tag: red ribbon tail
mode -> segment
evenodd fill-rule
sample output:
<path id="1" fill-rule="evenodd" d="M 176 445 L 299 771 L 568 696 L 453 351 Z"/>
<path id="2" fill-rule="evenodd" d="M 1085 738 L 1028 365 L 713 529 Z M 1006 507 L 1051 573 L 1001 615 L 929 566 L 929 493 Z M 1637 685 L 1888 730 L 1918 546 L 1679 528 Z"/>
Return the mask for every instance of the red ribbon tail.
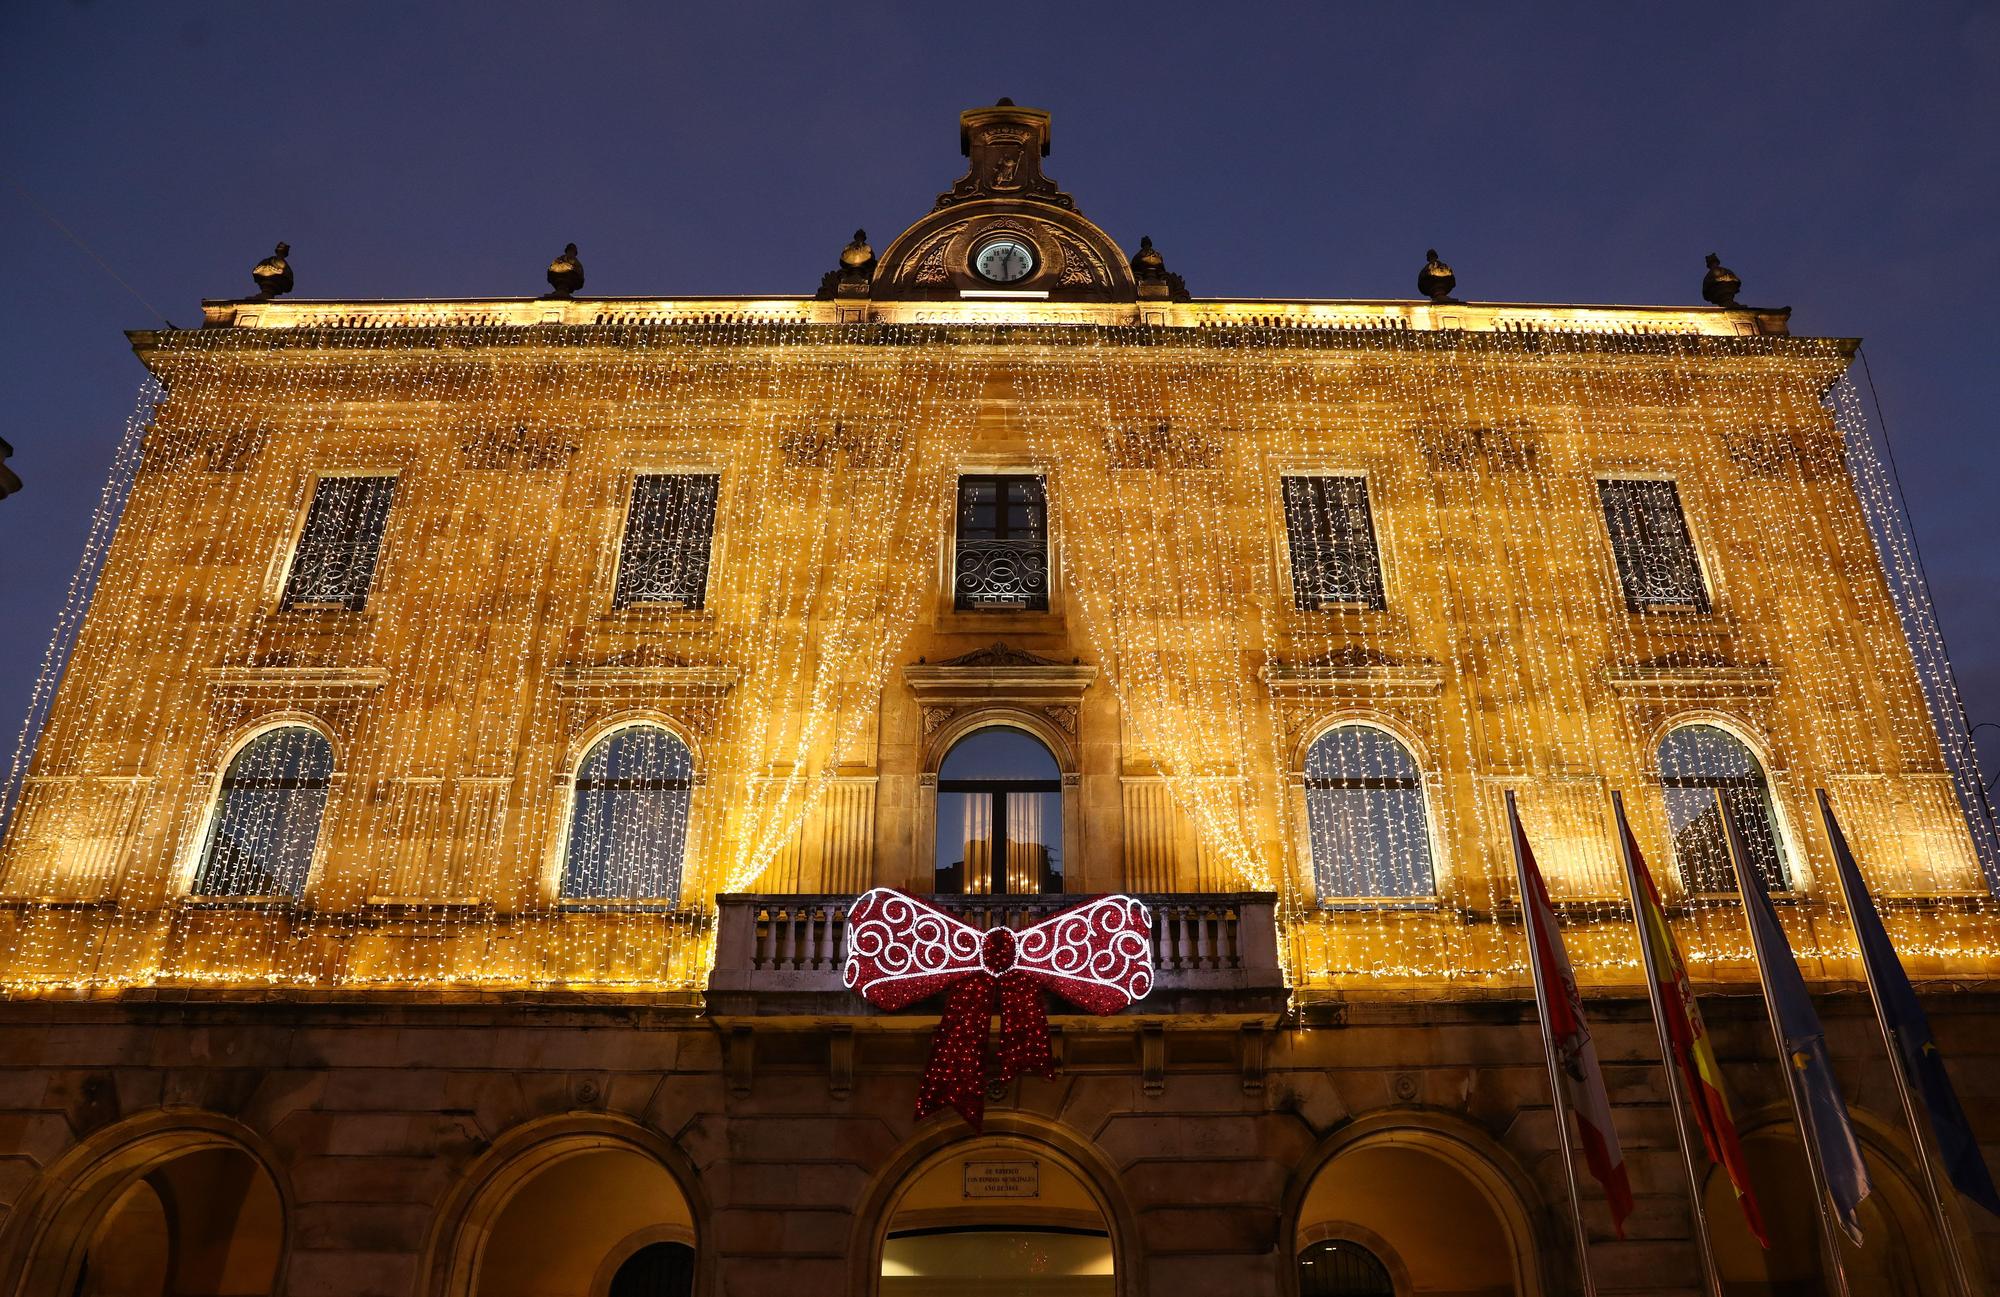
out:
<path id="1" fill-rule="evenodd" d="M 951 987 L 934 1037 L 931 1056 L 917 1098 L 915 1113 L 919 1120 L 942 1107 L 953 1107 L 975 1131 L 983 1130 L 987 1042 L 994 1001 L 994 979 L 982 973 L 965 976 Z"/>
<path id="2" fill-rule="evenodd" d="M 1055 1074 L 1046 1004 L 1040 985 L 1031 974 L 1015 969 L 998 978 L 1000 1029 L 998 1044 L 998 1074 L 1004 1083 L 1023 1075 L 1034 1075 L 1051 1080 Z"/>

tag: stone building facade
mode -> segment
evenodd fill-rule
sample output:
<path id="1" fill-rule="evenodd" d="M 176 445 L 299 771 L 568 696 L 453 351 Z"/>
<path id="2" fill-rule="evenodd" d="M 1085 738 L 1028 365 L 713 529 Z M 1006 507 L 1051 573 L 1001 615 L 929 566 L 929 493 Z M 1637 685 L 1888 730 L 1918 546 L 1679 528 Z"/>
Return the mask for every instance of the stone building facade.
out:
<path id="1" fill-rule="evenodd" d="M 1621 1238 L 1587 1177 L 1582 1212 L 1600 1292 L 1700 1292 L 1689 1199 L 1613 850 L 1610 793 L 1622 792 L 1704 994 L 1773 1238 L 1758 1249 L 1717 1174 L 1701 1188 L 1730 1293 L 1820 1292 L 1812 1203 L 1731 885 L 1716 874 L 1717 804 L 1737 819 L 1784 907 L 1878 1183 L 1847 1266 L 1857 1292 L 1950 1292 L 1945 1257 L 1852 953 L 1813 793 L 1825 788 L 1869 870 L 1981 1132 L 1998 1142 L 1989 839 L 1933 720 L 1934 668 L 1906 639 L 1896 566 L 1839 388 L 1853 343 L 1791 336 L 1785 311 L 1399 302 L 1193 300 L 1150 242 L 1128 255 L 1044 174 L 1048 115 L 1004 103 L 962 117 L 967 174 L 878 256 L 859 233 L 814 296 L 715 300 L 577 298 L 451 302 L 212 301 L 204 330 L 131 335 L 160 388 L 103 572 L 0 846 L 0 1286 L 23 1295 L 633 1297 L 642 1294 L 1551 1294 L 1580 1291 L 1563 1166 L 1525 962 L 1502 799 L 1514 792 L 1579 963 L 1638 1202 Z M 985 1128 L 912 1112 L 937 1006 L 882 1014 L 842 987 L 846 906 L 878 885 L 922 895 L 979 927 L 1031 925 L 1084 895 L 1136 894 L 1153 916 L 1156 982 L 1143 1001 L 1103 1018 L 1052 1005 L 1057 1075 L 989 1086 Z M 2000 1265 L 2000 1227 L 1952 1200 L 1945 1215 L 1980 1283 Z"/>

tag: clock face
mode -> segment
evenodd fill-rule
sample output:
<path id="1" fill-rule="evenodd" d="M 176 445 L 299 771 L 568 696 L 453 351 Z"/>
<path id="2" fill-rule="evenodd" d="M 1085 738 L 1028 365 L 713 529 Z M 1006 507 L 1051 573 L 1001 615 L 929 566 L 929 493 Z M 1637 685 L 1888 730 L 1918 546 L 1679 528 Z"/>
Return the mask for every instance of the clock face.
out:
<path id="1" fill-rule="evenodd" d="M 1026 278 L 1035 268 L 1034 252 L 1023 242 L 1015 239 L 998 239 L 981 247 L 973 258 L 973 266 L 977 273 L 988 280 L 999 283 L 1014 283 Z"/>

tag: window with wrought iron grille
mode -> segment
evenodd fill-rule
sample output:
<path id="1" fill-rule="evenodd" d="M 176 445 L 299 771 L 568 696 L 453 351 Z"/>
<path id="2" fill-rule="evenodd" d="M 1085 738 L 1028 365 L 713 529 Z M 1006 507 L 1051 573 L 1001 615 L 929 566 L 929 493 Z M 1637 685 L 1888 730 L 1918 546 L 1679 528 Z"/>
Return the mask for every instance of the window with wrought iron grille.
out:
<path id="1" fill-rule="evenodd" d="M 1385 597 L 1365 478 L 1358 476 L 1298 475 L 1281 479 L 1295 603 L 1299 609 L 1312 610 L 1333 605 L 1357 605 L 1373 609 L 1385 608 Z"/>
<path id="2" fill-rule="evenodd" d="M 960 610 L 1047 610 L 1049 593 L 1046 502 L 1042 477 L 1025 475 L 968 475 L 959 478 L 956 520 L 954 579 L 954 607 Z"/>
<path id="3" fill-rule="evenodd" d="M 294 552 L 282 598 L 283 608 L 340 607 L 357 611 L 365 607 L 396 482 L 394 476 L 327 476 L 318 480 Z"/>
<path id="4" fill-rule="evenodd" d="M 1599 494 L 1627 606 L 1633 612 L 1660 610 L 1709 611 L 1709 599 L 1675 482 L 1662 479 L 1599 479 Z"/>
<path id="5" fill-rule="evenodd" d="M 719 482 L 715 474 L 682 473 L 641 475 L 635 479 L 621 547 L 614 605 L 621 608 L 639 604 L 662 604 L 694 609 L 704 606 Z"/>

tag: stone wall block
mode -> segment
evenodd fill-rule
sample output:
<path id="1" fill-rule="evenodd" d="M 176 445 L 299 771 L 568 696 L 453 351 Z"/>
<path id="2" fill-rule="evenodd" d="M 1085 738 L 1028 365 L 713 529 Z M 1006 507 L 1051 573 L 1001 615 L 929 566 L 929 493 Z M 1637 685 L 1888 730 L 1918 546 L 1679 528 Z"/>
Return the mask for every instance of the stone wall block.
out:
<path id="1" fill-rule="evenodd" d="M 737 1208 L 821 1208 L 851 1211 L 856 1207 L 871 1178 L 866 1168 L 847 1163 L 785 1161 L 768 1163 L 737 1160 L 721 1163 L 704 1175 L 704 1185 L 713 1201 Z"/>
<path id="2" fill-rule="evenodd" d="M 722 1294 L 726 1297 L 838 1297 L 848 1293 L 848 1263 L 844 1256 L 839 1258 L 810 1257 L 806 1258 L 751 1256 L 725 1257 L 719 1261 Z"/>
<path id="3" fill-rule="evenodd" d="M 415 1254 L 399 1252 L 371 1252 L 343 1249 L 314 1250 L 295 1249 L 283 1276 L 286 1297 L 403 1297 L 416 1291 L 419 1260 Z"/>
<path id="4" fill-rule="evenodd" d="M 350 1249 L 374 1253 L 420 1253 L 434 1214 L 432 1206 L 421 1203 L 392 1203 L 318 1202 L 297 1205 L 293 1222 L 295 1247 L 306 1250 Z"/>
<path id="5" fill-rule="evenodd" d="M 298 1203 L 370 1203 L 403 1202 L 436 1205 L 462 1171 L 462 1166 L 442 1158 L 427 1156 L 379 1156 L 367 1157 L 304 1155 L 290 1160 L 291 1183 Z"/>
<path id="6" fill-rule="evenodd" d="M 1123 1169 L 1120 1180 L 1135 1210 L 1145 1210 L 1156 1207 L 1201 1206 L 1267 1208 L 1282 1201 L 1293 1169 L 1289 1164 L 1247 1156 L 1240 1160 L 1174 1160 L 1136 1163 Z"/>
<path id="7" fill-rule="evenodd" d="M 1174 1297 L 1263 1297 L 1280 1292 L 1280 1272 L 1288 1259 L 1275 1251 L 1267 1255 L 1226 1254 L 1214 1256 L 1176 1254 L 1150 1261 L 1147 1267 L 1147 1282 L 1143 1289 L 1146 1293 L 1170 1294 Z"/>
<path id="8" fill-rule="evenodd" d="M 691 1156 L 695 1156 L 697 1146 L 705 1137 L 708 1141 L 706 1157 L 697 1157 L 697 1161 L 711 1161 L 720 1156 L 724 1146 L 720 1124 L 703 1118 L 720 1113 L 724 1105 L 723 1083 L 717 1075 L 670 1075 L 659 1078 L 644 1111 L 643 1119 L 646 1124 L 676 1139 Z M 698 1123 L 703 1123 L 700 1132 L 695 1129 Z"/>
<path id="9" fill-rule="evenodd" d="M 1246 1207 L 1156 1208 L 1137 1213 L 1147 1251 L 1154 1257 L 1186 1253 L 1229 1254 L 1261 1256 L 1275 1249 L 1280 1228 L 1280 1214 L 1276 1202 L 1267 1207 Z"/>

